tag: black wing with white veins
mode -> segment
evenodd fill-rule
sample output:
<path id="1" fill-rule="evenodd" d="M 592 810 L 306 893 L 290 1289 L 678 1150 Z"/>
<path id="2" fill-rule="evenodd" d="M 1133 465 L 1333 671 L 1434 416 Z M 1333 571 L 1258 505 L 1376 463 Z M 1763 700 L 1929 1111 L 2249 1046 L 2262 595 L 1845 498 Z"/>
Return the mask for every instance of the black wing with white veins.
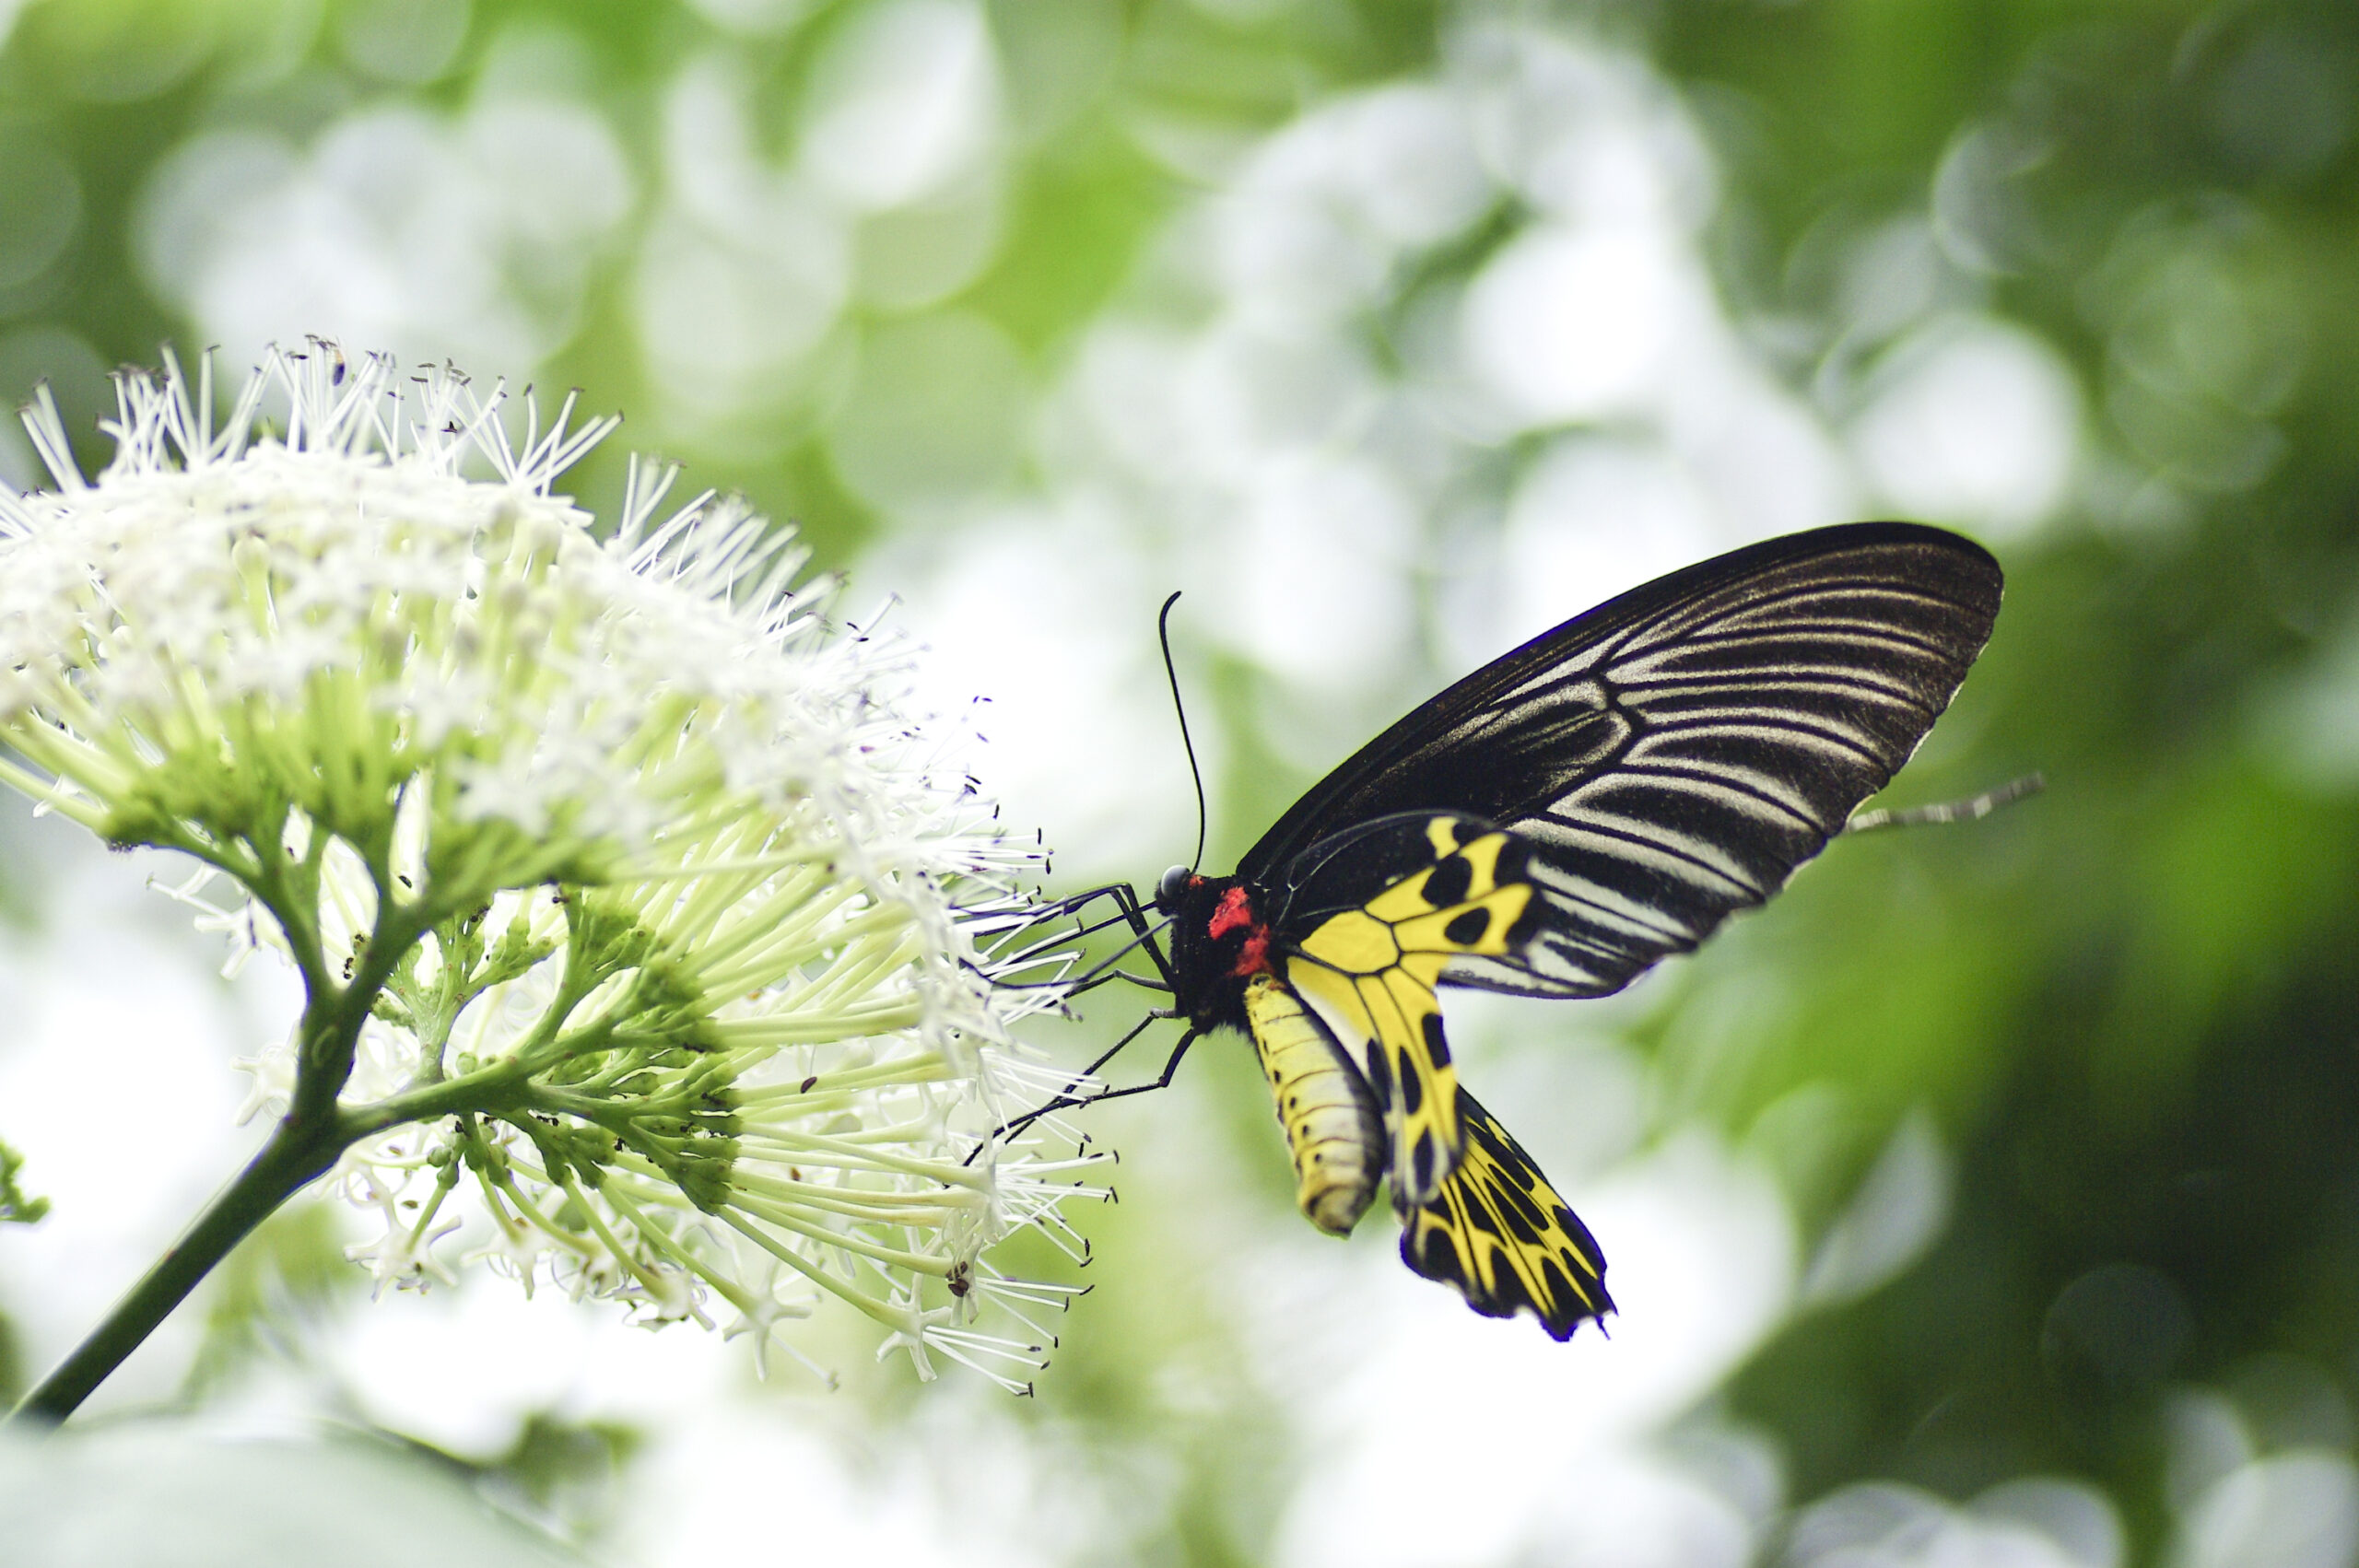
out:
<path id="1" fill-rule="evenodd" d="M 2000 568 L 1980 547 L 1944 531 L 1902 523 L 1861 523 L 1783 537 L 1731 553 L 1649 583 L 1577 617 L 1459 682 L 1381 734 L 1300 800 L 1242 860 L 1241 876 L 1285 884 L 1290 861 L 1322 839 L 1369 819 L 1418 810 L 1462 813 L 1511 829 L 1532 849 L 1525 873 L 1540 896 L 1512 953 L 1453 957 L 1442 977 L 1450 983 L 1544 997 L 1595 997 L 1616 991 L 1661 957 L 1694 948 L 1731 912 L 1765 902 L 1906 762 L 1949 701 L 1990 633 L 2001 593 Z"/>

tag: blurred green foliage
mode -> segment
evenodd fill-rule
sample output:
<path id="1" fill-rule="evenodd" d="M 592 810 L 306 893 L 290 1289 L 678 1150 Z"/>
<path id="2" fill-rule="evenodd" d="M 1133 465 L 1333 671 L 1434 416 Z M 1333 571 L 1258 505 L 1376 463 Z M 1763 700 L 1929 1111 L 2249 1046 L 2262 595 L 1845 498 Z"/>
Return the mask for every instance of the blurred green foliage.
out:
<path id="1" fill-rule="evenodd" d="M 1957 1497 L 2026 1469 L 2079 1471 L 2107 1485 L 2148 1552 L 2164 1535 L 2162 1397 L 2176 1379 L 2231 1384 L 2259 1357 L 2294 1356 L 2348 1398 L 2359 1385 L 2359 1169 L 2353 898 L 2359 837 L 2350 782 L 2293 769 L 2263 720 L 2349 617 L 2357 546 L 2350 357 L 2359 206 L 2350 135 L 2359 18 L 2341 5 L 1950 5 L 1670 8 L 1661 18 L 1659 58 L 1677 76 L 1740 94 L 1744 111 L 1721 117 L 1751 287 L 1776 309 L 1809 282 L 1782 268 L 1816 226 L 1922 193 L 1974 135 L 2014 143 L 2022 165 L 1990 285 L 2006 308 L 2071 351 L 2113 419 L 2100 439 L 2127 451 L 2122 509 L 2011 558 L 2008 609 L 1957 712 L 1983 774 L 2044 767 L 2052 790 L 2010 819 L 1939 843 L 1845 845 L 1792 891 L 1774 919 L 1802 1002 L 1755 1042 L 1763 1092 L 1823 1076 L 1873 1103 L 1931 1094 L 1961 1149 L 1956 1210 L 1944 1239 L 1897 1284 L 1858 1304 L 1798 1321 L 1734 1382 L 1732 1407 L 1779 1433 L 1802 1496 L 1861 1475 L 1906 1478 Z M 2262 413 L 2282 435 L 2261 476 L 2221 476 L 2206 460 Z M 2138 291 L 2188 287 L 2200 268 L 2206 302 L 2157 331 Z M 2208 348 L 2201 335 L 2248 336 L 2271 316 L 2269 347 Z M 2147 395 L 2170 400 L 2167 434 L 2141 407 Z M 2202 240 L 2141 256 L 2157 232 Z M 1964 781 L 1927 767 L 1910 792 Z M 2263 399 L 2250 386 L 2262 373 L 2291 383 Z"/>
<path id="2" fill-rule="evenodd" d="M 187 338 L 189 324 L 158 305 L 139 279 L 131 240 L 143 187 L 165 155 L 199 130 L 252 126 L 300 136 L 384 84 L 351 68 L 350 31 L 388 7 L 316 0 L 41 0 L 26 7 L 0 56 L 0 102 L 25 142 L 14 150 L 18 170 L 32 158 L 62 158 L 75 193 L 63 251 L 12 290 L 0 254 L 0 316 L 19 323 L 0 341 L 0 398 L 19 403 L 42 378 L 53 382 L 87 460 L 100 455 L 93 421 L 106 404 L 99 372 L 111 364 L 152 362 L 157 343 Z M 1184 120 L 1194 136 L 1237 139 L 1266 130 L 1315 95 L 1411 68 L 1432 58 L 1438 14 L 1430 4 L 1377 0 L 1271 8 L 1266 21 L 1238 25 L 1184 4 L 1087 0 L 1010 0 L 989 8 L 1023 147 L 1006 196 L 1009 235 L 989 268 L 945 304 L 982 314 L 1038 357 L 1054 354 L 1133 267 L 1152 226 L 1189 193 L 1189 184 L 1142 155 L 1127 127 L 1138 116 Z M 461 102 L 488 54 L 550 30 L 566 40 L 566 73 L 613 115 L 646 167 L 658 157 L 658 85 L 716 37 L 686 7 L 616 0 L 554 6 L 542 0 L 484 0 L 456 6 L 465 29 L 456 51 L 410 99 L 448 108 Z M 744 492 L 771 515 L 794 518 L 825 561 L 846 560 L 869 536 L 876 519 L 807 437 L 786 425 L 757 451 L 701 450 L 693 429 L 667 432 L 666 449 L 697 460 L 698 481 Z M 628 269 L 607 257 L 586 300 L 583 325 L 543 370 L 550 382 L 581 387 L 591 408 L 642 408 L 650 402 L 644 370 L 631 350 Z M 758 131 L 772 151 L 785 141 L 814 64 L 864 7 L 838 4 L 780 8 L 801 24 L 725 41 L 763 113 Z M 603 503 L 620 491 L 623 450 L 597 453 L 580 483 L 585 498 Z"/>

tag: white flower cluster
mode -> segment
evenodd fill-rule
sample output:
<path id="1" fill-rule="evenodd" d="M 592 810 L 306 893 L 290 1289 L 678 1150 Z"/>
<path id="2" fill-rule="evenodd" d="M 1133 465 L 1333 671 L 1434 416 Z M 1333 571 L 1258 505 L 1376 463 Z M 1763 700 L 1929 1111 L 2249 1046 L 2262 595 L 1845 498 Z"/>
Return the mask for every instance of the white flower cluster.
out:
<path id="1" fill-rule="evenodd" d="M 1014 884 L 1039 852 L 1002 834 L 970 780 L 902 710 L 908 648 L 827 618 L 828 587 L 797 587 L 784 531 L 708 496 L 657 520 L 667 477 L 639 472 L 610 538 L 550 486 L 613 423 L 541 430 L 531 403 L 322 345 L 269 357 L 217 427 L 209 371 L 120 377 L 111 466 L 87 483 L 45 402 L 27 420 L 58 489 L 0 498 L 0 776 L 111 841 L 181 848 L 205 867 L 180 891 L 245 953 L 272 947 L 301 971 L 310 1002 L 288 1039 L 252 1062 L 255 1108 L 330 1119 L 343 1153 L 332 1178 L 388 1227 L 356 1255 L 397 1286 L 449 1277 L 436 1246 L 472 1208 L 477 1251 L 523 1281 L 626 1300 L 650 1322 L 708 1316 L 716 1298 L 761 1338 L 829 1293 L 870 1314 L 926 1371 L 937 1352 L 1015 1387 L 1045 1340 L 1025 1309 L 1062 1304 L 1070 1289 L 1002 1279 L 984 1250 L 1027 1225 L 1078 1252 L 1058 1204 L 1090 1189 L 1066 1162 L 993 1136 L 1006 1117 L 1068 1082 L 1022 1059 L 1008 1026 L 1058 992 L 1015 987 L 997 952 L 1027 917 Z M 1016 1335 L 977 1322 L 988 1304 L 1023 1319 Z"/>

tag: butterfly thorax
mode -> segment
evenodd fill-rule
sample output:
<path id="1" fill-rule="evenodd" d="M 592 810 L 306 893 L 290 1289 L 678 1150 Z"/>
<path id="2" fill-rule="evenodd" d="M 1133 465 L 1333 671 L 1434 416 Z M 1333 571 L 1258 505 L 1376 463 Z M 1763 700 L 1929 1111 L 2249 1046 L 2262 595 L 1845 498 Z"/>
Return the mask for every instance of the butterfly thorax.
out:
<path id="1" fill-rule="evenodd" d="M 1175 985 L 1174 1008 L 1199 1030 L 1225 1027 L 1247 1030 L 1246 986 L 1254 976 L 1273 973 L 1276 961 L 1272 930 L 1262 911 L 1262 890 L 1239 878 L 1187 873 L 1183 879 L 1168 876 L 1158 892 L 1157 907 L 1171 918 L 1170 956 Z"/>

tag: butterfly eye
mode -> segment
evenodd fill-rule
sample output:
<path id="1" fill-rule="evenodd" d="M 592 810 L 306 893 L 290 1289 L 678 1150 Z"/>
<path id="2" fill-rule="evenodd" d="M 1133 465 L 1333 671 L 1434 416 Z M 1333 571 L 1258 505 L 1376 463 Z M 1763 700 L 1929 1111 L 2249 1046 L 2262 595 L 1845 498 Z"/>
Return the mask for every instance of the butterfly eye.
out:
<path id="1" fill-rule="evenodd" d="M 1176 908 L 1192 874 L 1189 866 L 1174 865 L 1164 872 L 1157 884 L 1156 902 L 1158 908 L 1168 912 Z"/>

